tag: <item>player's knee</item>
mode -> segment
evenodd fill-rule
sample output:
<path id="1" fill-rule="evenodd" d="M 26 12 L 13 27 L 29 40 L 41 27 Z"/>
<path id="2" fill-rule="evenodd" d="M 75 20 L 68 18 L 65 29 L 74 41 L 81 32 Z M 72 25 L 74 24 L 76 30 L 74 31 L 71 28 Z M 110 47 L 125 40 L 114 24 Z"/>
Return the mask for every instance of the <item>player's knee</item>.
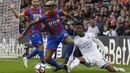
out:
<path id="1" fill-rule="evenodd" d="M 80 63 L 84 64 L 85 63 L 85 59 L 81 58 L 80 59 Z"/>
<path id="2" fill-rule="evenodd" d="M 41 50 L 45 49 L 44 48 L 44 44 L 43 46 L 42 44 L 37 47 Z"/>
<path id="3" fill-rule="evenodd" d="M 69 36 L 65 38 L 65 44 L 70 44 L 70 45 L 74 43 L 73 39 Z"/>
<path id="4" fill-rule="evenodd" d="M 85 62 L 84 61 L 80 61 L 81 64 L 85 64 Z"/>
<path id="5" fill-rule="evenodd" d="M 45 56 L 44 61 L 48 62 L 46 61 L 50 61 L 50 58 L 46 57 Z"/>

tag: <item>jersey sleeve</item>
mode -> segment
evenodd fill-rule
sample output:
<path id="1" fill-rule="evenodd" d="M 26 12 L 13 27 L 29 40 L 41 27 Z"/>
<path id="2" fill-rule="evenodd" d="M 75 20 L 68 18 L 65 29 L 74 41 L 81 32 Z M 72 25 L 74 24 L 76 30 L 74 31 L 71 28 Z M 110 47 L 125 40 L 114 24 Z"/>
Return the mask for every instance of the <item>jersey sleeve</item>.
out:
<path id="1" fill-rule="evenodd" d="M 24 11 L 23 10 L 23 14 L 26 16 L 29 16 L 29 9 L 28 9 Z"/>
<path id="2" fill-rule="evenodd" d="M 74 39 L 74 46 L 76 46 L 77 48 L 78 39 L 77 35 Z"/>
<path id="3" fill-rule="evenodd" d="M 59 15 L 60 13 L 60 16 L 65 16 L 65 12 L 61 10 L 57 10 L 59 9 L 56 10 Z"/>
<path id="4" fill-rule="evenodd" d="M 107 53 L 107 51 L 105 50 L 107 50 L 102 42 L 92 33 L 90 33 L 90 37 L 92 37 L 92 40 L 105 52 L 103 53 Z"/>

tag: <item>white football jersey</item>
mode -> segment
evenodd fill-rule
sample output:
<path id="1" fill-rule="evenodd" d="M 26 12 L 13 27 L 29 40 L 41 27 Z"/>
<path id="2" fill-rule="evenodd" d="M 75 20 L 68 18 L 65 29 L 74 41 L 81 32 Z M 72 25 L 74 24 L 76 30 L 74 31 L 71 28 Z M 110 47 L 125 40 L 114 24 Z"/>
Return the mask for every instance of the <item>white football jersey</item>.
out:
<path id="1" fill-rule="evenodd" d="M 82 55 L 87 57 L 88 58 L 89 58 L 92 57 L 90 58 L 94 57 L 94 58 L 98 56 L 98 57 L 101 56 L 102 57 L 101 53 L 100 53 L 95 44 L 93 40 L 94 37 L 95 39 L 95 35 L 92 33 L 85 33 L 85 36 L 84 37 L 80 37 L 77 35 L 74 39 L 74 45 L 79 48 L 80 52 L 81 50 Z"/>

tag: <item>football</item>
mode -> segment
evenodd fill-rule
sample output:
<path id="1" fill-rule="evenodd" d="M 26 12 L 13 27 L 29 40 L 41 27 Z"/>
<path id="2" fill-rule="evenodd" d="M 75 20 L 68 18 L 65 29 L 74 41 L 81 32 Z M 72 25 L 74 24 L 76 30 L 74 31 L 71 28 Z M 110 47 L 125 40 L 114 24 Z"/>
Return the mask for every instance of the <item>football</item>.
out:
<path id="1" fill-rule="evenodd" d="M 39 64 L 36 64 L 35 69 L 36 73 L 45 73 L 46 65 L 41 63 L 37 63 Z"/>

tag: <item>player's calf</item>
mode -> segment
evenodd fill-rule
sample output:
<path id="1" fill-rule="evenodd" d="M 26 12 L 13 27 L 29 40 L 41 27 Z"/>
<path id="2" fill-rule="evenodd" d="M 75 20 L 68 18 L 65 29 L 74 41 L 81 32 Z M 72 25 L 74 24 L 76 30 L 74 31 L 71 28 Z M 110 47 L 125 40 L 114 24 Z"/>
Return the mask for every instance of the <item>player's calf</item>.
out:
<path id="1" fill-rule="evenodd" d="M 124 72 L 126 71 L 122 68 L 118 68 L 114 67 L 110 64 L 109 64 L 104 68 L 106 69 L 110 72 Z"/>
<path id="2" fill-rule="evenodd" d="M 59 67 L 57 67 L 51 70 L 52 72 L 56 72 L 64 68 L 63 67 L 62 65 Z"/>

